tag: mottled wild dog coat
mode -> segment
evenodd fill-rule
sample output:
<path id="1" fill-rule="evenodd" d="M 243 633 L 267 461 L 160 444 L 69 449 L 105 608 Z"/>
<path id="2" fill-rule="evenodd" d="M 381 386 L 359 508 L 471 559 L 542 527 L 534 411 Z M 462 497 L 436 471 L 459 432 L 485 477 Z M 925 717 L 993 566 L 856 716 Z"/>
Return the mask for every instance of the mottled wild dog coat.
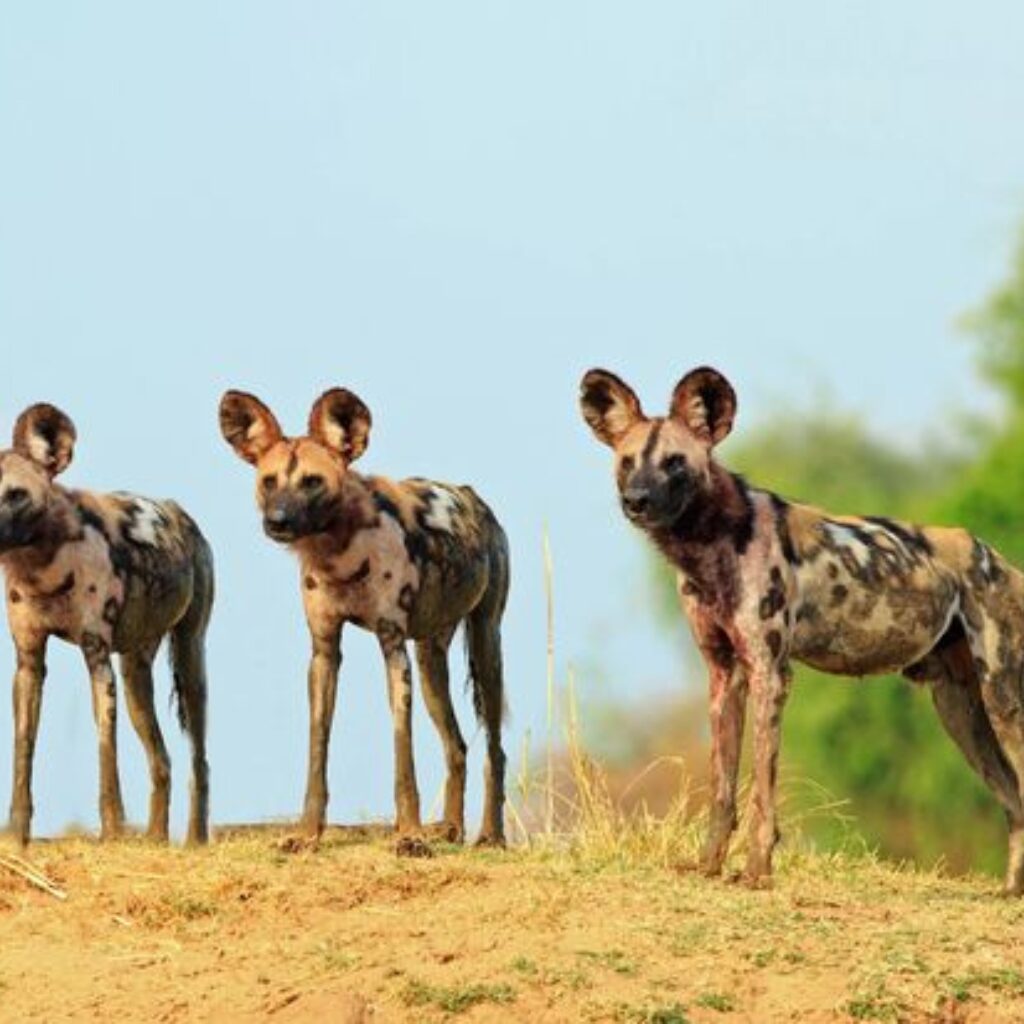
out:
<path id="1" fill-rule="evenodd" d="M 308 836 L 318 836 L 324 827 L 327 801 L 326 764 L 340 662 L 341 631 L 348 621 L 377 635 L 385 661 L 394 732 L 396 822 L 400 850 L 414 852 L 421 823 L 411 738 L 411 672 L 405 641 L 414 639 L 426 707 L 443 740 L 447 769 L 443 827 L 453 841 L 464 837 L 465 748 L 449 693 L 447 652 L 457 626 L 464 621 L 475 708 L 487 735 L 484 818 L 479 842 L 503 843 L 504 765 L 500 731 L 504 704 L 500 625 L 509 586 L 509 554 L 505 534 L 489 508 L 471 488 L 418 479 L 395 482 L 385 478 L 360 476 L 349 467 L 367 448 L 371 423 L 370 411 L 357 396 L 341 388 L 323 393 L 310 412 L 307 437 L 285 438 L 273 413 L 254 396 L 236 391 L 225 393 L 220 406 L 221 432 L 240 457 L 257 467 L 257 500 L 268 537 L 290 546 L 300 558 L 302 597 L 313 646 L 308 678 L 310 710 L 310 749 L 303 827 Z"/>
<path id="2" fill-rule="evenodd" d="M 53 481 L 71 462 L 77 432 L 68 416 L 51 405 L 37 403 L 21 414 L 14 429 L 13 449 L 0 452 L 0 564 L 5 569 L 8 617 L 18 659 L 14 685 L 14 764 L 11 827 L 21 844 L 28 842 L 32 813 L 31 772 L 40 714 L 48 638 L 55 636 L 81 648 L 91 680 L 94 712 L 99 738 L 100 814 L 104 838 L 120 832 L 124 818 L 116 760 L 116 690 L 111 655 L 119 653 L 128 711 L 148 757 L 152 783 L 148 834 L 165 841 L 168 835 L 170 765 L 154 707 L 152 662 L 164 635 L 169 635 L 179 718 L 190 739 L 192 750 L 192 786 L 188 838 L 196 843 L 207 840 L 208 776 L 205 748 L 206 690 L 204 638 L 213 599 L 213 565 L 211 551 L 195 523 L 175 502 L 150 500 L 123 493 L 104 494 L 66 489 Z"/>
<path id="3" fill-rule="evenodd" d="M 1006 891 L 1019 895 L 1024 889 L 1024 577 L 992 549 L 962 529 L 912 526 L 882 518 L 835 516 L 754 488 L 713 461 L 712 450 L 730 432 L 737 406 L 733 388 L 716 370 L 702 367 L 686 375 L 675 388 L 667 417 L 646 417 L 634 392 L 612 373 L 593 369 L 581 381 L 582 414 L 598 438 L 614 449 L 617 484 L 624 514 L 653 540 L 677 570 L 681 600 L 709 669 L 712 740 L 712 813 L 701 866 L 708 874 L 719 874 L 736 824 L 736 781 L 748 691 L 754 704 L 754 780 L 747 878 L 755 884 L 770 875 L 776 828 L 776 778 L 781 716 L 790 681 L 790 659 L 836 674 L 855 676 L 900 672 L 912 680 L 930 683 L 934 703 L 945 728 L 1003 806 L 1010 828 Z"/>

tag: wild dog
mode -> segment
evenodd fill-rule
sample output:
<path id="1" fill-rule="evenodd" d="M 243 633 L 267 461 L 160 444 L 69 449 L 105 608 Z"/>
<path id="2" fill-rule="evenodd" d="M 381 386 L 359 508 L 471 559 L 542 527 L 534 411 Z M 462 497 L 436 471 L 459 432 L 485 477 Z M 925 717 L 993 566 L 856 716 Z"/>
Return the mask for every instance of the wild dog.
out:
<path id="1" fill-rule="evenodd" d="M 475 709 L 488 737 L 483 823 L 478 843 L 503 844 L 504 756 L 500 740 L 504 703 L 500 626 L 509 587 L 509 552 L 506 537 L 494 514 L 472 489 L 417 478 L 396 482 L 380 476 L 362 476 L 350 468 L 369 445 L 371 412 L 353 392 L 338 388 L 325 392 L 311 408 L 307 436 L 285 437 L 274 414 L 256 397 L 236 390 L 225 393 L 220 406 L 220 430 L 238 455 L 257 469 L 256 497 L 266 535 L 298 554 L 304 608 L 313 646 L 308 675 L 310 726 L 308 777 L 301 829 L 313 841 L 323 832 L 328 798 L 326 764 L 341 656 L 341 631 L 347 622 L 376 634 L 385 663 L 394 734 L 396 825 L 400 852 L 422 852 L 420 805 L 414 769 L 411 730 L 412 680 L 406 641 L 414 639 L 424 700 L 443 744 L 447 770 L 443 829 L 454 842 L 463 839 L 466 748 L 450 698 L 447 653 L 458 624 L 464 623 Z"/>
<path id="2" fill-rule="evenodd" d="M 730 383 L 715 370 L 704 366 L 685 375 L 673 391 L 667 417 L 646 417 L 634 391 L 614 374 L 594 369 L 582 377 L 581 413 L 598 439 L 613 449 L 619 498 L 626 517 L 645 532 L 676 569 L 680 599 L 708 668 L 710 691 L 712 810 L 700 867 L 709 875 L 720 874 L 736 822 L 736 782 L 748 692 L 754 705 L 754 776 L 746 878 L 755 885 L 769 878 L 776 842 L 776 780 L 782 711 L 789 691 L 791 659 L 846 677 L 899 672 L 916 682 L 928 682 L 941 721 L 974 770 L 985 780 L 1006 813 L 1010 831 L 1005 890 L 1016 895 L 1024 890 L 1024 576 L 987 545 L 963 529 L 913 526 L 879 517 L 835 516 L 751 487 L 716 462 L 712 450 L 731 432 L 737 400 Z"/>
<path id="3" fill-rule="evenodd" d="M 168 635 L 180 724 L 189 736 L 192 750 L 192 780 L 188 840 L 205 842 L 208 824 L 208 769 L 205 746 L 207 684 L 204 657 L 204 639 L 213 600 L 214 582 L 211 550 L 193 520 L 174 502 L 64 488 L 54 480 L 71 462 L 77 433 L 70 417 L 50 404 L 40 403 L 27 408 L 15 423 L 12 449 L 0 452 L 0 563 L 5 571 L 7 611 L 18 663 L 14 680 L 14 766 L 10 826 L 21 845 L 28 843 L 32 816 L 31 775 L 40 714 L 48 639 L 54 636 L 80 647 L 91 679 L 93 707 L 99 742 L 101 837 L 110 839 L 122 830 L 124 818 L 116 755 L 116 691 L 111 656 L 118 653 L 130 719 L 146 751 L 151 778 L 148 835 L 167 841 L 171 767 L 154 707 L 153 660 L 164 637 Z"/>

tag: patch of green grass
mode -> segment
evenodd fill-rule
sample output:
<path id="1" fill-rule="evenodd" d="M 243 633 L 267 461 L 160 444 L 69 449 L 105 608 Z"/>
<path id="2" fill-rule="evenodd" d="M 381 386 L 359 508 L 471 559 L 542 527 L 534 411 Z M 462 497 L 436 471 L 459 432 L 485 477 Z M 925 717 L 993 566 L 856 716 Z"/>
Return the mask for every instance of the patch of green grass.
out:
<path id="1" fill-rule="evenodd" d="M 514 1001 L 516 997 L 514 989 L 506 984 L 470 984 L 459 986 L 435 986 L 414 979 L 409 981 L 401 997 L 406 1006 L 434 1006 L 446 1013 L 455 1015 L 463 1013 L 475 1006 L 483 1003 L 508 1004 Z"/>
<path id="2" fill-rule="evenodd" d="M 698 1006 L 716 1011 L 722 1013 L 728 1013 L 734 1011 L 736 1007 L 735 1002 L 731 996 L 722 993 L 712 992 L 706 992 L 697 997 L 695 1001 Z"/>
<path id="3" fill-rule="evenodd" d="M 598 951 L 580 950 L 577 955 L 621 975 L 630 976 L 637 974 L 637 964 L 631 960 L 620 950 L 613 949 L 606 951 Z"/>
<path id="4" fill-rule="evenodd" d="M 535 976 L 539 974 L 539 966 L 532 960 L 523 956 L 518 956 L 510 964 L 511 969 L 524 976 Z"/>
<path id="5" fill-rule="evenodd" d="M 555 969 L 545 970 L 541 979 L 543 984 L 557 988 L 564 988 L 574 991 L 580 991 L 590 985 L 590 976 L 580 968 L 569 968 L 565 969 Z"/>
<path id="6" fill-rule="evenodd" d="M 337 939 L 329 939 L 316 946 L 316 953 L 321 967 L 325 973 L 343 973 L 349 971 L 358 965 L 359 958 L 342 947 Z"/>
<path id="7" fill-rule="evenodd" d="M 850 1018 L 860 1021 L 896 1022 L 902 1018 L 902 1007 L 898 1001 L 879 990 L 873 993 L 859 996 L 848 1001 L 843 1008 Z"/>
<path id="8" fill-rule="evenodd" d="M 626 1005 L 620 1005 L 615 1012 L 615 1019 L 623 1024 L 691 1024 L 690 1019 L 686 1014 L 684 1005 L 678 1003 L 674 1003 L 669 1005 L 637 1007 Z"/>
<path id="9" fill-rule="evenodd" d="M 964 1002 L 970 999 L 976 990 L 983 990 L 1015 996 L 1024 996 L 1024 973 L 1014 968 L 998 968 L 990 971 L 971 971 L 966 974 L 952 977 L 946 983 L 950 993 L 957 1001 Z"/>

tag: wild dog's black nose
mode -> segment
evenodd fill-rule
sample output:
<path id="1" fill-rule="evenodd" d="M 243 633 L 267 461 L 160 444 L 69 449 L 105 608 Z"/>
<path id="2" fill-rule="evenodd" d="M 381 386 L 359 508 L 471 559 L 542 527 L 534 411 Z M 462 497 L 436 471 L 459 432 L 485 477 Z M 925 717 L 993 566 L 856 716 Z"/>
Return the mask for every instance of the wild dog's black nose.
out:
<path id="1" fill-rule="evenodd" d="M 628 514 L 633 515 L 641 515 L 646 511 L 649 505 L 649 498 L 646 492 L 637 490 L 629 490 L 623 493 L 622 498 L 623 507 Z"/>
<path id="2" fill-rule="evenodd" d="M 277 505 L 267 508 L 265 514 L 265 520 L 268 525 L 276 527 L 280 527 L 286 525 L 288 520 L 288 510 L 282 505 Z"/>

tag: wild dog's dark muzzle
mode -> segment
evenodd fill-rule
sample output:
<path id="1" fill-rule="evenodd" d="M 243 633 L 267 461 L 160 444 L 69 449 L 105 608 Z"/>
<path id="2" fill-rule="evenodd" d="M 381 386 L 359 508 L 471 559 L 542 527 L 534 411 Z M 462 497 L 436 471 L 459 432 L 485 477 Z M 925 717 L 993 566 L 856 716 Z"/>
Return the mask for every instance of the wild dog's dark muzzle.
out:
<path id="1" fill-rule="evenodd" d="M 0 550 L 9 550 L 31 544 L 35 537 L 43 512 L 32 505 L 31 500 L 6 501 L 0 502 Z"/>
<path id="2" fill-rule="evenodd" d="M 694 493 L 693 482 L 688 473 L 677 473 L 671 475 L 630 480 L 620 495 L 623 511 L 629 520 L 639 526 L 663 526 L 675 521 L 687 507 Z"/>
<path id="3" fill-rule="evenodd" d="M 303 495 L 283 494 L 270 500 L 265 507 L 263 520 L 265 533 L 273 540 L 286 542 L 330 529 L 336 510 L 334 503 L 324 494 Z"/>
<path id="4" fill-rule="evenodd" d="M 287 500 L 275 500 L 266 506 L 263 519 L 264 531 L 272 539 L 280 541 L 292 540 L 301 535 L 300 523 L 301 515 L 294 502 Z"/>

